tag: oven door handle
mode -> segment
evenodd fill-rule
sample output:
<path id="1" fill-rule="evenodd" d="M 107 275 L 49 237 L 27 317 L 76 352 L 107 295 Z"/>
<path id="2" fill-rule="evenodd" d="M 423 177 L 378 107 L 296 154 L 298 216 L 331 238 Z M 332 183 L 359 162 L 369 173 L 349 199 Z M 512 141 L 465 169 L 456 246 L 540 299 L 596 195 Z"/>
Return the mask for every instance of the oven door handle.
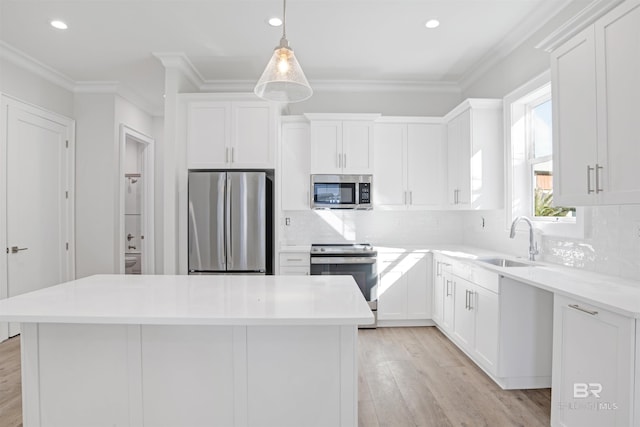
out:
<path id="1" fill-rule="evenodd" d="M 372 257 L 311 257 L 310 261 L 312 265 L 313 264 L 376 264 L 376 258 Z"/>

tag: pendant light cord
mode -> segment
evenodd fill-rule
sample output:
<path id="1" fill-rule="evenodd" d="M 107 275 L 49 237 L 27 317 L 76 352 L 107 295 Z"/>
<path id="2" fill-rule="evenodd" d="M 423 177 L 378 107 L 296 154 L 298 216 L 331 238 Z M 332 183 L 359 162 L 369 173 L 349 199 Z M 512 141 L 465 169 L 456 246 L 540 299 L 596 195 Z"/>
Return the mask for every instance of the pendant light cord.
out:
<path id="1" fill-rule="evenodd" d="M 286 0 L 283 0 L 283 39 L 286 39 Z"/>

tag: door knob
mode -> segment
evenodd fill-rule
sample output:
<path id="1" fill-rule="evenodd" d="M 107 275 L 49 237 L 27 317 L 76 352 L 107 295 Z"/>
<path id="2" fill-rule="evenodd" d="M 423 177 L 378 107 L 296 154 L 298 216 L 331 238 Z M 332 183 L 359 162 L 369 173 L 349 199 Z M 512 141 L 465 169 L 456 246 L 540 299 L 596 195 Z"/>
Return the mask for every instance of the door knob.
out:
<path id="1" fill-rule="evenodd" d="M 23 251 L 29 249 L 27 248 L 20 248 L 17 246 L 12 246 L 11 249 L 11 253 L 18 253 L 19 251 Z"/>

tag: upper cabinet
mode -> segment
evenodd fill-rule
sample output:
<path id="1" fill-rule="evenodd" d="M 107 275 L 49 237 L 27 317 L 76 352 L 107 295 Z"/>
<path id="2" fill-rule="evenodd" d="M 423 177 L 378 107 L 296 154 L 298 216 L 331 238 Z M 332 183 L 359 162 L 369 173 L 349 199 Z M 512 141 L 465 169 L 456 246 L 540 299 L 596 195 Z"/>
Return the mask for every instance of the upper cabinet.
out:
<path id="1" fill-rule="evenodd" d="M 640 163 L 640 121 L 637 117 L 637 100 L 640 96 L 640 50 L 637 45 L 640 38 L 640 0 L 628 0 L 601 18 L 551 53 L 551 71 L 554 109 L 553 114 L 554 138 L 554 200 L 560 205 L 640 204 L 640 182 L 635 171 Z"/>
<path id="2" fill-rule="evenodd" d="M 442 118 L 421 118 L 383 117 L 376 122 L 374 129 L 374 171 L 373 200 L 376 208 L 391 209 L 403 209 L 410 208 L 417 209 L 440 208 L 442 200 L 442 190 L 444 179 L 444 142 Z"/>
<path id="3" fill-rule="evenodd" d="M 256 100 L 221 100 L 219 94 L 198 94 L 197 96 L 191 95 L 186 99 L 187 165 L 189 169 L 238 168 L 273 168 L 276 136 L 276 108 L 267 102 Z"/>
<path id="4" fill-rule="evenodd" d="M 281 142 L 280 153 L 281 161 L 279 169 L 281 176 L 281 188 L 280 197 L 282 210 L 309 210 L 310 197 L 310 124 L 302 117 L 282 117 L 282 124 Z"/>
<path id="5" fill-rule="evenodd" d="M 446 204 L 448 208 L 469 209 L 494 209 L 502 207 L 503 197 L 503 165 L 504 159 L 502 121 L 502 100 L 492 99 L 468 99 L 445 116 L 447 140 L 447 187 Z"/>
<path id="6" fill-rule="evenodd" d="M 305 114 L 310 121 L 311 157 L 311 174 L 373 174 L 373 122 L 380 114 Z"/>

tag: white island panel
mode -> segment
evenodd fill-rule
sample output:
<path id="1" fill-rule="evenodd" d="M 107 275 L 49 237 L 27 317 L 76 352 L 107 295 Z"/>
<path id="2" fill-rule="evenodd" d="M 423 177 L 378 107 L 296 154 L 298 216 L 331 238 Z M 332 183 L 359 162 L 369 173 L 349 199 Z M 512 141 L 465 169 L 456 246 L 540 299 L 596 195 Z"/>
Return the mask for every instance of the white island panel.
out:
<path id="1" fill-rule="evenodd" d="M 23 422 L 25 427 L 54 426 L 77 427 L 94 426 L 166 427 L 179 425 L 220 427 L 357 426 L 357 325 L 373 322 L 373 315 L 352 276 L 278 277 L 250 276 L 94 276 L 0 301 L 0 321 L 20 321 L 22 328 Z"/>

